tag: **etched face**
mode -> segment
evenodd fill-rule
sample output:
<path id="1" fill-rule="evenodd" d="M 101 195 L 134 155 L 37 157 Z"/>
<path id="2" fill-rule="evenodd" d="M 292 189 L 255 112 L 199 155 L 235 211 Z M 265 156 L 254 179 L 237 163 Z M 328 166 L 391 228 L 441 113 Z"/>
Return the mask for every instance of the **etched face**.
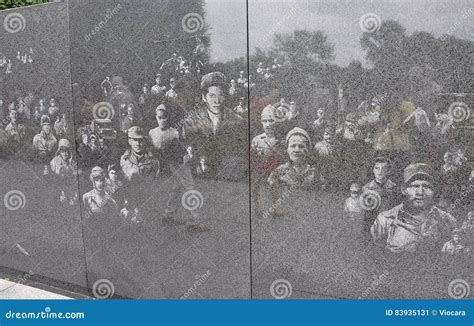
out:
<path id="1" fill-rule="evenodd" d="M 95 178 L 93 182 L 94 184 L 94 188 L 99 191 L 103 191 L 104 187 L 104 182 L 105 180 L 103 178 L 99 177 L 97 178 Z"/>
<path id="2" fill-rule="evenodd" d="M 15 111 L 11 111 L 10 113 L 10 117 L 12 124 L 16 124 L 17 120 L 17 112 Z"/>
<path id="3" fill-rule="evenodd" d="M 323 135 L 323 138 L 326 142 L 331 143 L 333 139 L 333 134 L 331 132 L 325 131 Z"/>
<path id="4" fill-rule="evenodd" d="M 268 134 L 273 134 L 275 130 L 276 120 L 275 122 L 274 116 L 270 115 L 265 115 L 261 117 L 261 122 L 265 133 Z"/>
<path id="5" fill-rule="evenodd" d="M 127 113 L 129 117 L 134 117 L 134 108 L 130 106 L 128 107 L 127 108 Z"/>
<path id="6" fill-rule="evenodd" d="M 210 110 L 214 112 L 221 112 L 225 98 L 225 94 L 221 86 L 212 86 L 208 88 L 208 91 L 206 95 L 203 95 L 203 100 L 207 105 Z"/>
<path id="7" fill-rule="evenodd" d="M 389 169 L 388 163 L 386 162 L 378 162 L 374 164 L 373 170 L 374 176 L 377 182 L 381 182 L 382 183 L 386 181 L 388 177 Z"/>
<path id="8" fill-rule="evenodd" d="M 65 160 L 69 159 L 69 152 L 68 150 L 63 148 L 64 149 L 61 149 L 59 153 L 61 157 Z"/>
<path id="9" fill-rule="evenodd" d="M 161 129 L 164 129 L 168 127 L 168 124 L 169 120 L 167 114 L 168 113 L 164 110 L 157 110 L 156 113 L 156 118 L 158 125 Z M 162 106 L 164 109 L 164 106 L 162 105 L 160 105 L 160 107 Z"/>
<path id="10" fill-rule="evenodd" d="M 406 187 L 402 192 L 406 197 L 407 201 L 412 207 L 417 209 L 424 210 L 430 207 L 433 203 L 434 191 L 431 182 L 424 180 L 414 180 L 406 186 Z"/>
<path id="11" fill-rule="evenodd" d="M 317 111 L 317 115 L 319 119 L 323 118 L 325 114 L 325 112 L 323 108 L 319 108 Z"/>
<path id="12" fill-rule="evenodd" d="M 460 242 L 461 238 L 459 234 L 455 234 L 452 236 L 453 242 L 458 243 Z"/>
<path id="13" fill-rule="evenodd" d="M 42 127 L 43 132 L 47 134 L 50 134 L 51 130 L 51 128 L 50 124 L 43 124 Z"/>
<path id="14" fill-rule="evenodd" d="M 445 163 L 445 164 L 450 165 L 454 165 L 455 163 L 455 155 L 452 153 L 449 152 L 445 153 L 443 158 Z"/>
<path id="15" fill-rule="evenodd" d="M 360 189 L 352 189 L 351 188 L 350 193 L 351 198 L 356 199 L 358 198 L 360 193 Z"/>
<path id="16" fill-rule="evenodd" d="M 108 174 L 109 178 L 111 181 L 115 181 L 117 178 L 117 172 L 114 170 L 110 170 Z"/>
<path id="17" fill-rule="evenodd" d="M 133 152 L 137 154 L 141 154 L 144 152 L 146 143 L 144 138 L 129 138 L 129 145 L 130 145 Z"/>
<path id="18" fill-rule="evenodd" d="M 305 162 L 307 157 L 308 151 L 308 144 L 307 140 L 304 136 L 300 135 L 294 135 L 289 139 L 288 144 L 287 152 L 288 152 L 290 160 L 295 163 L 301 163 Z"/>

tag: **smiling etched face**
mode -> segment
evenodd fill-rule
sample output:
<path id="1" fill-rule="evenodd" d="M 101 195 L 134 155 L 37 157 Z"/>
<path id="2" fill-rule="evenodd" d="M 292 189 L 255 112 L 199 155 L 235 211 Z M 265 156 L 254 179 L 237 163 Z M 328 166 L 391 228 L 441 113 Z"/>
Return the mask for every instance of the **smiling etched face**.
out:
<path id="1" fill-rule="evenodd" d="M 288 141 L 288 146 L 287 151 L 289 155 L 290 160 L 295 163 L 304 163 L 306 160 L 308 152 L 308 142 L 306 138 L 304 136 L 300 135 L 293 135 Z"/>
<path id="2" fill-rule="evenodd" d="M 426 180 L 414 180 L 405 187 L 402 192 L 406 196 L 407 202 L 410 205 L 415 209 L 424 210 L 428 209 L 433 204 L 434 192 L 431 182 Z"/>

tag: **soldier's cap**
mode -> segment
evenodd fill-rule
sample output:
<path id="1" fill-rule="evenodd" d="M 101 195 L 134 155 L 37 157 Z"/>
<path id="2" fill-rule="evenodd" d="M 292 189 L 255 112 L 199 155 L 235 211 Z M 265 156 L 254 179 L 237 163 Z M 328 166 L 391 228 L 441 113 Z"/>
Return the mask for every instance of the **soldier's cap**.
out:
<path id="1" fill-rule="evenodd" d="M 71 142 L 70 144 L 69 140 L 65 139 L 60 139 L 58 143 L 58 151 L 62 149 L 70 149 L 71 147 Z"/>
<path id="2" fill-rule="evenodd" d="M 49 116 L 45 115 L 44 114 L 41 118 L 41 125 L 50 124 L 51 124 L 51 122 Z"/>
<path id="3" fill-rule="evenodd" d="M 329 125 L 324 129 L 324 133 L 335 134 L 336 130 L 336 127 L 333 125 Z"/>
<path id="4" fill-rule="evenodd" d="M 92 168 L 90 176 L 90 180 L 92 183 L 95 179 L 102 178 L 100 179 L 105 179 L 105 173 L 104 169 L 98 166 Z"/>
<path id="5" fill-rule="evenodd" d="M 350 113 L 346 115 L 345 121 L 347 122 L 351 122 L 356 123 L 357 121 L 356 115 L 352 113 Z"/>
<path id="6" fill-rule="evenodd" d="M 274 117 L 275 115 L 276 109 L 273 105 L 269 104 L 263 109 L 261 113 L 261 117 L 267 117 L 269 116 Z"/>
<path id="7" fill-rule="evenodd" d="M 226 78 L 224 74 L 220 72 L 212 72 L 203 76 L 201 80 L 201 90 L 206 91 L 209 87 L 213 86 L 224 85 L 226 84 Z"/>
<path id="8" fill-rule="evenodd" d="M 287 145 L 290 139 L 290 138 L 296 135 L 299 135 L 304 137 L 307 141 L 310 147 L 311 147 L 311 139 L 309 135 L 304 129 L 297 127 L 296 127 L 289 131 L 286 137 L 286 141 Z"/>
<path id="9" fill-rule="evenodd" d="M 374 164 L 377 163 L 385 163 L 390 164 L 389 159 L 387 157 L 381 156 L 379 156 L 374 159 Z"/>
<path id="10" fill-rule="evenodd" d="M 431 166 L 425 163 L 415 163 L 407 166 L 404 170 L 404 183 L 407 184 L 412 181 L 415 180 L 425 180 L 432 181 L 433 179 Z"/>
<path id="11" fill-rule="evenodd" d="M 120 76 L 114 76 L 113 78 L 112 76 L 111 82 L 112 86 L 116 86 L 123 85 L 123 78 Z"/>
<path id="12" fill-rule="evenodd" d="M 128 129 L 128 138 L 138 139 L 147 138 L 147 137 L 144 131 L 141 127 L 137 126 L 132 126 L 132 127 Z"/>
<path id="13" fill-rule="evenodd" d="M 455 234 L 459 235 L 462 235 L 463 231 L 462 229 L 458 228 L 454 228 L 451 233 L 453 235 L 457 235 Z"/>
<path id="14" fill-rule="evenodd" d="M 158 114 L 158 112 L 162 112 L 167 116 L 169 116 L 170 112 L 169 104 L 162 103 L 158 105 L 155 110 L 155 114 Z"/>
<path id="15" fill-rule="evenodd" d="M 350 191 L 360 191 L 361 189 L 361 188 L 360 184 L 356 183 L 352 183 L 350 187 Z"/>
<path id="16" fill-rule="evenodd" d="M 156 73 L 155 77 L 161 77 L 161 73 Z"/>

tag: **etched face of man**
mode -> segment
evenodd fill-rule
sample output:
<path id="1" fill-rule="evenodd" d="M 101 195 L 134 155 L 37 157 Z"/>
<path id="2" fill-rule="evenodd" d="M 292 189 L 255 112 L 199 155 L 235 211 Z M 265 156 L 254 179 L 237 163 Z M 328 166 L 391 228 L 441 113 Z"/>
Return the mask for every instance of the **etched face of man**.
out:
<path id="1" fill-rule="evenodd" d="M 133 138 L 129 137 L 129 144 L 131 147 L 132 151 L 136 154 L 140 155 L 144 153 L 145 149 L 146 142 L 144 138 Z"/>
<path id="2" fill-rule="evenodd" d="M 263 114 L 261 118 L 261 122 L 265 133 L 268 135 L 273 135 L 275 131 L 275 127 L 276 123 L 274 115 L 270 114 Z"/>
<path id="3" fill-rule="evenodd" d="M 383 183 L 387 180 L 389 171 L 389 167 L 388 162 L 377 162 L 374 164 L 373 171 L 376 182 Z"/>
<path id="4" fill-rule="evenodd" d="M 323 135 L 323 139 L 328 143 L 332 143 L 333 137 L 333 132 L 329 131 L 325 131 Z"/>
<path id="5" fill-rule="evenodd" d="M 42 127 L 42 131 L 47 135 L 49 135 L 51 131 L 51 125 L 49 124 L 43 124 Z"/>
<path id="6" fill-rule="evenodd" d="M 431 182 L 427 180 L 413 180 L 405 186 L 402 192 L 405 196 L 408 204 L 413 208 L 421 211 L 429 209 L 433 205 L 434 192 L 433 187 Z"/>
<path id="7" fill-rule="evenodd" d="M 211 111 L 216 113 L 220 113 L 223 108 L 223 106 L 225 99 L 225 93 L 222 88 L 221 86 L 210 86 L 208 89 L 207 93 L 203 96 L 203 100 Z"/>

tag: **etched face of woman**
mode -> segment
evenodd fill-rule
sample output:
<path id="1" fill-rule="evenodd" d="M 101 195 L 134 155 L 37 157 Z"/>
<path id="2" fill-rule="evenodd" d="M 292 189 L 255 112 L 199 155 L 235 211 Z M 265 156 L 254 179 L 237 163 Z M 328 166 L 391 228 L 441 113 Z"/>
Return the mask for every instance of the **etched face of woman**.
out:
<path id="1" fill-rule="evenodd" d="M 306 161 L 308 153 L 308 141 L 304 136 L 300 135 L 294 135 L 288 140 L 288 144 L 287 151 L 289 155 L 290 160 L 295 163 L 303 163 Z"/>

